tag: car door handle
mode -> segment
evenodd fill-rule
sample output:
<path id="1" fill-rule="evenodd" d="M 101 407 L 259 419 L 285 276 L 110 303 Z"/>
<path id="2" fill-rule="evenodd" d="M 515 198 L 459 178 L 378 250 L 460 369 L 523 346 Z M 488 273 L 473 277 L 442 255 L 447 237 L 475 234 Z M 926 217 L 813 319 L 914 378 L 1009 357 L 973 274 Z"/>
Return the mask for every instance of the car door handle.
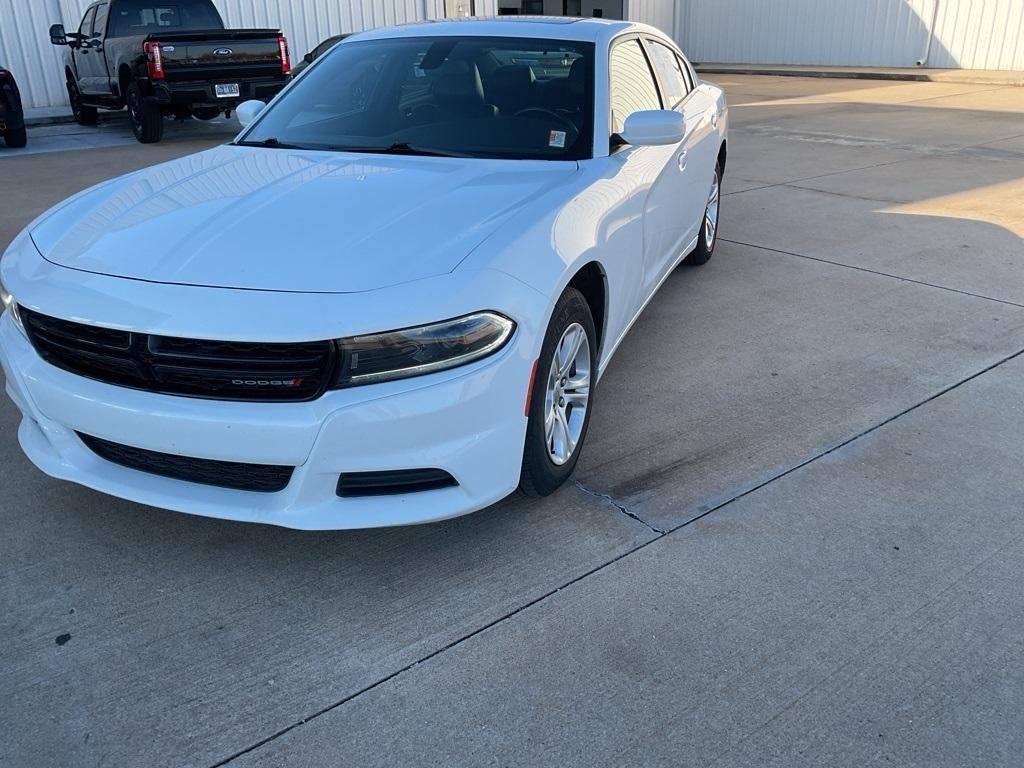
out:
<path id="1" fill-rule="evenodd" d="M 687 150 L 683 149 L 685 150 L 681 150 L 677 157 L 678 167 L 680 171 L 684 171 L 686 167 Z"/>

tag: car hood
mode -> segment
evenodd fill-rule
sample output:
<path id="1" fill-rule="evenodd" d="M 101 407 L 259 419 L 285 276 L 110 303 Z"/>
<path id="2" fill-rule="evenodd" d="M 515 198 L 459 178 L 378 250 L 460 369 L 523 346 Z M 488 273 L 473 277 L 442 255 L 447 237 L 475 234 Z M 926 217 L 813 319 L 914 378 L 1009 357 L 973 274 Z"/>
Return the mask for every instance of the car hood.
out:
<path id="1" fill-rule="evenodd" d="M 360 292 L 450 272 L 522 204 L 564 181 L 578 169 L 575 163 L 398 156 L 236 147 L 228 145 L 138 172 L 84 192 L 45 217 L 32 229 L 31 237 L 45 260 L 63 266 L 107 275 L 166 283 L 247 289 L 310 292 Z"/>

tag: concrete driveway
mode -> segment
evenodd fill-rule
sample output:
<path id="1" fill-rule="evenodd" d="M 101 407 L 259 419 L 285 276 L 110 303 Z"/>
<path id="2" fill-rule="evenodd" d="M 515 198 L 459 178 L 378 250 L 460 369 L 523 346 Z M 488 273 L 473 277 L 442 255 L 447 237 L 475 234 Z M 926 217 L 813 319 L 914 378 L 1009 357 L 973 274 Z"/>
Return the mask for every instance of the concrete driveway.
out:
<path id="1" fill-rule="evenodd" d="M 978 85 L 724 76 L 733 120 L 721 242 L 712 263 L 673 275 L 626 340 L 604 381 L 577 482 L 541 503 L 512 499 L 468 518 L 425 527 L 336 534 L 310 534 L 203 519 L 142 507 L 47 478 L 30 466 L 16 446 L 14 407 L 0 405 L 0 649 L 0 764 L 15 766 L 808 766 L 1020 766 L 1024 742 L 1024 90 Z M 0 246 L 44 207 L 94 181 L 224 140 L 184 128 L 173 142 L 0 159 L 7 199 L 0 211 Z"/>

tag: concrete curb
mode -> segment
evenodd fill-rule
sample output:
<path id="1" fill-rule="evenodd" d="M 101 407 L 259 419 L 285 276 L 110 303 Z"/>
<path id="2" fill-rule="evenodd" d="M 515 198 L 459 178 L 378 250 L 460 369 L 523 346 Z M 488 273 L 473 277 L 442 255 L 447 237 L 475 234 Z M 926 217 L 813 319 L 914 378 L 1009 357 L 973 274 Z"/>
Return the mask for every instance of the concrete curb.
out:
<path id="1" fill-rule="evenodd" d="M 53 125 L 74 124 L 75 122 L 73 115 L 69 112 L 65 114 L 48 114 L 34 115 L 26 114 L 25 119 L 26 126 L 33 127 Z M 101 112 L 99 116 L 99 122 L 100 124 L 123 119 L 125 115 L 124 111 L 117 111 L 113 112 Z"/>
<path id="2" fill-rule="evenodd" d="M 1024 87 L 1024 71 L 992 71 L 937 69 L 881 69 L 859 68 L 827 68 L 725 64 L 708 63 L 695 65 L 698 72 L 705 74 L 757 75 L 783 77 L 812 77 L 899 81 L 940 82 Z"/>

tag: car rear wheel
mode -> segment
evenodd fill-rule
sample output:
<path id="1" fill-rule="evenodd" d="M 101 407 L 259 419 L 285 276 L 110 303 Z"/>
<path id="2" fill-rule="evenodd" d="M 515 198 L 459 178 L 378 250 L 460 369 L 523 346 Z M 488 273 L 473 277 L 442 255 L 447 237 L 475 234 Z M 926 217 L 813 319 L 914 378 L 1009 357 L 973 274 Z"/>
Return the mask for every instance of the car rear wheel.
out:
<path id="1" fill-rule="evenodd" d="M 574 469 L 586 437 L 593 401 L 593 392 L 597 369 L 596 333 L 591 310 L 583 295 L 574 288 L 568 288 L 559 299 L 546 333 L 530 394 L 529 416 L 519 490 L 527 496 L 547 496 L 567 481 Z"/>
<path id="2" fill-rule="evenodd" d="M 143 95 L 138 82 L 134 81 L 129 84 L 126 94 L 126 104 L 133 131 L 138 141 L 142 143 L 156 143 L 162 139 L 163 129 L 163 117 L 158 105 L 147 100 Z"/>
<path id="3" fill-rule="evenodd" d="M 69 99 L 75 121 L 80 125 L 85 126 L 95 126 L 98 122 L 98 111 L 95 107 L 83 104 L 81 95 L 76 84 L 73 80 L 68 79 L 66 85 Z"/>
<path id="4" fill-rule="evenodd" d="M 686 265 L 697 266 L 705 264 L 712 257 L 717 240 L 720 208 L 720 190 L 722 174 L 720 166 L 716 163 L 714 175 L 709 192 L 704 215 L 696 248 L 685 261 Z"/>
<path id="5" fill-rule="evenodd" d="M 5 131 L 3 135 L 6 145 L 10 148 L 22 148 L 26 146 L 27 142 L 27 130 L 23 127 L 19 129 Z"/>

